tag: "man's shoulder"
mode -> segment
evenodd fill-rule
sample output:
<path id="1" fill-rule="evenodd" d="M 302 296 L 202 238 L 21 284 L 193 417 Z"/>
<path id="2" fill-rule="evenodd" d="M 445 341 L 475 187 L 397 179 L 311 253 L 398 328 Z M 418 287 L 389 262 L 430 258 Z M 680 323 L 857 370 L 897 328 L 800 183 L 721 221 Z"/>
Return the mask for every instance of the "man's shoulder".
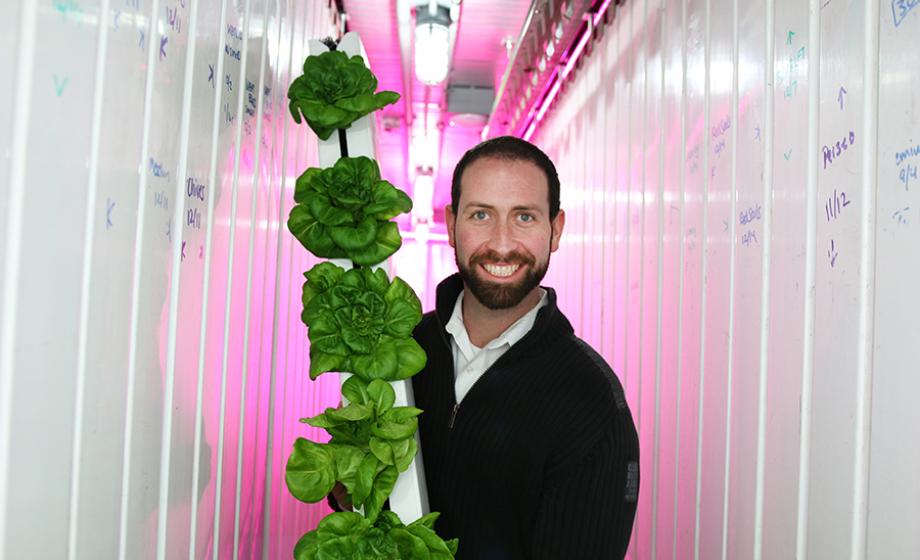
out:
<path id="1" fill-rule="evenodd" d="M 565 356 L 565 383 L 561 388 L 582 403 L 595 403 L 604 408 L 611 407 L 620 411 L 628 409 L 625 393 L 619 378 L 603 356 L 585 341 L 573 333 L 559 340 L 557 348 L 553 351 Z"/>

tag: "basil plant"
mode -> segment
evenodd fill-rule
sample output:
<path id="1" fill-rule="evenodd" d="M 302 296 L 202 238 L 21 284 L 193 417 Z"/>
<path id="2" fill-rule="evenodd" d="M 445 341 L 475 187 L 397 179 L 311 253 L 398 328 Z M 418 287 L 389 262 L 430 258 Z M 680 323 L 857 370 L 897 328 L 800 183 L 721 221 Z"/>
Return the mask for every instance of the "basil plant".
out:
<path id="1" fill-rule="evenodd" d="M 412 209 L 412 202 L 408 195 L 381 178 L 378 164 L 373 160 L 362 156 L 354 158 L 342 157 L 330 169 L 309 168 L 297 179 L 294 198 L 296 204 L 289 215 L 288 228 L 307 249 L 317 256 L 327 258 L 349 258 L 357 265 L 367 266 L 380 263 L 400 248 L 401 240 L 397 224 L 389 220 Z"/>
<path id="2" fill-rule="evenodd" d="M 288 90 L 289 108 L 294 119 L 299 125 L 302 116 L 319 138 L 327 140 L 336 129 L 346 129 L 356 120 L 385 106 L 396 102 L 400 97 L 396 92 L 386 91 L 375 93 L 378 83 L 376 78 L 366 66 L 361 56 L 349 56 L 340 51 L 329 51 L 307 57 L 303 66 L 303 74 L 292 82 Z"/>
<path id="3" fill-rule="evenodd" d="M 378 379 L 389 381 L 407 379 L 421 370 L 426 362 L 426 354 L 411 335 L 422 316 L 421 303 L 411 287 L 397 276 L 391 283 L 382 269 L 357 268 L 347 271 L 327 261 L 318 264 L 305 273 L 306 281 L 303 286 L 302 299 L 303 305 L 302 320 L 307 325 L 310 342 L 310 376 L 314 379 L 322 373 L 331 371 L 350 372 L 367 380 Z"/>

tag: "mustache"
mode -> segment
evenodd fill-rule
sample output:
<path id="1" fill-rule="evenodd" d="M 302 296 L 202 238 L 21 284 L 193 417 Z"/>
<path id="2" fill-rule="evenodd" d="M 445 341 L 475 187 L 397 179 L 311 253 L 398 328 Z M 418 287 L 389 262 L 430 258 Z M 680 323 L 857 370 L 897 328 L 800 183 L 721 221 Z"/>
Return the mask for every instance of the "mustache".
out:
<path id="1" fill-rule="evenodd" d="M 535 258 L 531 255 L 523 253 L 517 251 L 513 251 L 505 255 L 501 255 L 493 250 L 488 250 L 471 256 L 470 261 L 471 265 L 479 264 L 486 262 L 497 264 L 516 264 L 533 266 L 535 263 Z"/>

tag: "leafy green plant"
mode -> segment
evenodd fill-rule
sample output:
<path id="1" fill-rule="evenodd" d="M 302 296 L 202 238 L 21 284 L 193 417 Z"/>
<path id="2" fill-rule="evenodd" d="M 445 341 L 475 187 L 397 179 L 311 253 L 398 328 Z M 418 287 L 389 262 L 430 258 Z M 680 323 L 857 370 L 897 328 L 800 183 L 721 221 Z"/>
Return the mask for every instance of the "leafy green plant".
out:
<path id="1" fill-rule="evenodd" d="M 411 287 L 398 277 L 390 282 L 382 269 L 372 270 L 368 268 L 345 270 L 328 261 L 315 266 L 305 273 L 302 299 L 303 305 L 302 320 L 307 324 L 310 341 L 310 376 L 314 379 L 323 372 L 334 371 L 351 372 L 367 380 L 380 379 L 391 381 L 409 378 L 423 368 L 426 361 L 425 353 L 411 335 L 422 316 L 421 304 Z"/>
<path id="2" fill-rule="evenodd" d="M 434 532 L 433 525 L 439 514 L 431 513 L 405 526 L 394 512 L 385 511 L 373 522 L 354 512 L 333 513 L 322 520 L 316 529 L 305 534 L 297 543 L 294 550 L 295 560 L 319 560 L 325 558 L 345 558 L 359 560 L 406 558 L 417 560 L 445 560 L 453 558 L 456 553 L 458 544 L 457 538 L 445 542 Z"/>
<path id="3" fill-rule="evenodd" d="M 327 258 L 348 258 L 358 265 L 373 265 L 383 261 L 400 248 L 401 242 L 397 224 L 389 220 L 412 209 L 412 201 L 405 193 L 381 178 L 378 164 L 373 160 L 363 156 L 354 158 L 342 157 L 330 169 L 309 168 L 297 179 L 294 197 L 295 205 L 290 214 L 287 227 L 307 249 L 317 256 Z"/>
<path id="4" fill-rule="evenodd" d="M 349 404 L 340 408 L 327 408 L 324 413 L 300 421 L 328 430 L 333 439 L 327 444 L 318 444 L 302 438 L 297 440 L 286 470 L 286 482 L 293 495 L 302 501 L 315 502 L 323 500 L 331 491 L 336 481 L 341 482 L 351 497 L 353 505 L 364 508 L 366 518 L 372 523 L 377 518 L 387 497 L 392 491 L 399 472 L 406 471 L 418 450 L 414 435 L 417 429 L 417 417 L 422 411 L 413 407 L 394 407 L 395 393 L 389 383 L 378 379 L 368 382 L 354 375 L 343 384 L 342 391 Z"/>
<path id="5" fill-rule="evenodd" d="M 386 91 L 375 93 L 378 83 L 376 78 L 365 65 L 362 57 L 356 55 L 351 57 L 340 51 L 329 51 L 321 54 L 307 57 L 303 65 L 303 74 L 292 82 L 288 91 L 290 112 L 297 123 L 301 123 L 301 115 L 321 139 L 327 140 L 336 129 L 346 129 L 359 118 L 397 101 L 400 96 L 396 92 Z"/>
<path id="6" fill-rule="evenodd" d="M 390 281 L 384 271 L 368 268 L 385 260 L 401 247 L 401 238 L 393 218 L 412 209 L 411 199 L 381 177 L 377 163 L 373 159 L 341 157 L 331 169 L 308 168 L 298 179 L 288 227 L 307 249 L 320 258 L 349 258 L 357 267 L 347 271 L 329 262 L 319 263 L 304 274 L 302 321 L 307 325 L 310 342 L 310 377 L 332 371 L 353 373 L 341 387 L 346 404 L 300 421 L 325 430 L 332 436 L 326 445 L 298 437 L 287 464 L 285 479 L 290 493 L 303 502 L 314 503 L 325 499 L 339 482 L 363 513 L 341 512 L 329 515 L 299 540 L 294 549 L 295 560 L 384 559 L 442 560 L 454 558 L 458 545 L 457 539 L 445 542 L 434 532 L 435 512 L 405 526 L 394 512 L 382 510 L 400 473 L 408 469 L 418 450 L 415 436 L 421 409 L 395 405 L 396 396 L 389 382 L 409 378 L 424 367 L 427 357 L 411 335 L 422 316 L 420 303 L 414 291 L 399 277 Z M 331 51 L 305 59 L 304 75 L 293 81 L 288 92 L 291 114 L 299 124 L 302 116 L 322 140 L 339 128 L 341 153 L 347 153 L 347 138 L 342 131 L 357 119 L 400 98 L 393 92 L 374 93 L 378 82 L 359 56 L 348 57 L 335 49 L 333 40 L 325 41 Z"/>

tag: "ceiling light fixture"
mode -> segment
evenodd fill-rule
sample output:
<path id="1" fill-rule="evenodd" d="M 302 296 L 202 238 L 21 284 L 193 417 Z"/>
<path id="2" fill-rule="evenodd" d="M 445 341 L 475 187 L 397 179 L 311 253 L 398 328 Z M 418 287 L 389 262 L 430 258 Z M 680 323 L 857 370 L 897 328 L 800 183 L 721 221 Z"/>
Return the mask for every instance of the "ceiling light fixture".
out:
<path id="1" fill-rule="evenodd" d="M 592 30 L 596 27 L 604 16 L 612 0 L 605 0 L 598 10 L 591 16 L 590 25 L 585 29 L 577 41 L 576 45 L 569 58 L 562 70 L 556 77 L 556 79 L 542 101 L 534 119 L 530 122 L 524 133 L 523 138 L 529 141 L 535 131 L 538 124 L 542 119 L 558 93 L 562 84 L 574 68 L 576 62 L 581 55 L 592 34 Z"/>
<path id="2" fill-rule="evenodd" d="M 449 26 L 451 22 L 449 9 L 437 5 L 433 13 L 430 8 L 418 7 L 416 11 L 415 44 L 414 54 L 416 75 L 419 80 L 428 85 L 436 85 L 444 81 L 447 76 L 449 63 L 449 47 L 450 41 Z"/>

